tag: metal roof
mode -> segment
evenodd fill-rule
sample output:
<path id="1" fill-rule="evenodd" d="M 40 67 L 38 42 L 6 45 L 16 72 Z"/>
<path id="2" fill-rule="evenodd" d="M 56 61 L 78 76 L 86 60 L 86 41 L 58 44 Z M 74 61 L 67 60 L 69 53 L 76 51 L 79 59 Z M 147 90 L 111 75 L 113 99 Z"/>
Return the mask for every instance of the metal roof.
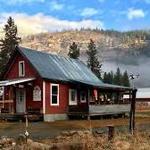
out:
<path id="1" fill-rule="evenodd" d="M 136 98 L 150 98 L 150 88 L 139 88 L 137 92 Z"/>
<path id="2" fill-rule="evenodd" d="M 0 86 L 5 86 L 12 85 L 20 83 L 28 82 L 36 79 L 34 78 L 18 78 L 20 79 L 16 78 L 18 79 L 4 80 L 6 81 L 0 81 Z"/>
<path id="3" fill-rule="evenodd" d="M 99 87 L 114 88 L 123 88 L 125 89 L 126 87 L 117 86 L 108 84 L 104 84 L 100 79 L 96 77 L 94 73 L 82 62 L 81 61 L 76 59 L 72 59 L 68 57 L 65 57 L 54 54 L 51 54 L 34 50 L 26 48 L 20 47 L 18 49 L 30 62 L 40 75 L 42 78 L 59 81 L 73 82 L 77 82 L 90 85 Z"/>

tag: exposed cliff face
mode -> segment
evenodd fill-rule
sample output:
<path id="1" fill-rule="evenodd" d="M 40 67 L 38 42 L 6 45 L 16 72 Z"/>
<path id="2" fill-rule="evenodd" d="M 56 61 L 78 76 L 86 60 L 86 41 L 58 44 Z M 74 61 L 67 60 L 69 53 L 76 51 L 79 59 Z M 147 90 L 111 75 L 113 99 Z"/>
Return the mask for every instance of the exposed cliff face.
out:
<path id="1" fill-rule="evenodd" d="M 32 35 L 27 37 L 22 40 L 22 45 L 28 47 L 39 50 L 41 50 L 49 52 L 56 53 L 66 56 L 68 52 L 69 47 L 72 42 L 76 42 L 80 48 L 81 58 L 79 58 L 86 62 L 86 52 L 85 54 L 90 39 L 94 40 L 95 43 L 99 52 L 99 58 L 103 63 L 103 69 L 106 70 L 116 69 L 118 66 L 124 70 L 124 69 L 128 70 L 129 73 L 141 73 L 140 80 L 137 81 L 137 86 L 143 87 L 144 86 L 150 86 L 150 78 L 149 80 L 150 73 L 147 68 L 149 68 L 150 61 L 149 56 L 150 58 L 150 36 L 149 31 L 136 31 L 121 33 L 123 32 L 110 31 L 88 30 L 84 30 L 80 31 L 69 31 L 50 33 L 44 33 L 36 35 Z"/>

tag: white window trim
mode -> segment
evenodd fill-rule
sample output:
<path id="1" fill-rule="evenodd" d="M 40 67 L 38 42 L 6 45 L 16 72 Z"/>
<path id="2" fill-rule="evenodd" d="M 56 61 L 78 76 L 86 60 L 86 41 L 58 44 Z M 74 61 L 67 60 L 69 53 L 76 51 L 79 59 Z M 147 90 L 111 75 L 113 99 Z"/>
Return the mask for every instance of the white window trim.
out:
<path id="1" fill-rule="evenodd" d="M 19 61 L 19 65 L 18 63 L 19 67 L 19 77 L 24 77 L 25 75 L 25 62 L 23 61 Z M 21 71 L 20 64 L 23 63 L 23 74 L 21 74 Z"/>
<path id="2" fill-rule="evenodd" d="M 87 95 L 85 100 L 83 100 L 81 98 L 81 93 L 84 92 L 86 96 L 86 91 L 81 91 L 80 94 L 80 102 L 82 103 L 86 103 L 87 101 Z"/>
<path id="3" fill-rule="evenodd" d="M 77 90 L 75 89 L 69 89 L 69 105 L 77 105 Z M 71 98 L 71 92 L 74 91 L 75 91 L 75 101 L 72 101 Z"/>
<path id="4" fill-rule="evenodd" d="M 59 106 L 59 84 L 50 84 L 50 105 L 53 106 Z M 57 86 L 58 90 L 57 99 L 57 104 L 53 104 L 52 101 L 52 86 Z"/>

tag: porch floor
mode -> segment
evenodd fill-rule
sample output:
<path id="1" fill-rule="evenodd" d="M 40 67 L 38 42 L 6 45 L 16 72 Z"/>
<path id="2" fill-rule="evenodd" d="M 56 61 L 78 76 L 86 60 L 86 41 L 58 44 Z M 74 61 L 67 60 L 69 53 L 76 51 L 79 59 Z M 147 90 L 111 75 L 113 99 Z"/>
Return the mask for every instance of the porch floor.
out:
<path id="1" fill-rule="evenodd" d="M 0 120 L 15 121 L 25 121 L 25 114 L 13 113 L 15 114 L 9 113 L 0 113 Z M 32 114 L 34 115 L 31 114 L 29 115 L 28 116 L 28 120 L 31 121 L 42 121 L 43 119 L 43 115 L 41 114 L 36 115 L 38 114 Z"/>

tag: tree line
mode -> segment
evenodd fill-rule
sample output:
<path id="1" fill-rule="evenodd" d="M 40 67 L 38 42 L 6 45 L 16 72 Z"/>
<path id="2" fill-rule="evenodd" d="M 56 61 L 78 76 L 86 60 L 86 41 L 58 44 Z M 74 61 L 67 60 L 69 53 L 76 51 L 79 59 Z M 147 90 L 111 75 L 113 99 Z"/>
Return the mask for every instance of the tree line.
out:
<path id="1" fill-rule="evenodd" d="M 104 73 L 103 78 L 102 77 L 104 83 L 113 84 L 123 86 L 130 87 L 130 83 L 129 78 L 127 71 L 125 71 L 122 73 L 119 68 L 120 67 L 118 67 L 116 72 L 114 73 L 113 71 L 107 72 L 109 73 L 106 72 Z"/>

